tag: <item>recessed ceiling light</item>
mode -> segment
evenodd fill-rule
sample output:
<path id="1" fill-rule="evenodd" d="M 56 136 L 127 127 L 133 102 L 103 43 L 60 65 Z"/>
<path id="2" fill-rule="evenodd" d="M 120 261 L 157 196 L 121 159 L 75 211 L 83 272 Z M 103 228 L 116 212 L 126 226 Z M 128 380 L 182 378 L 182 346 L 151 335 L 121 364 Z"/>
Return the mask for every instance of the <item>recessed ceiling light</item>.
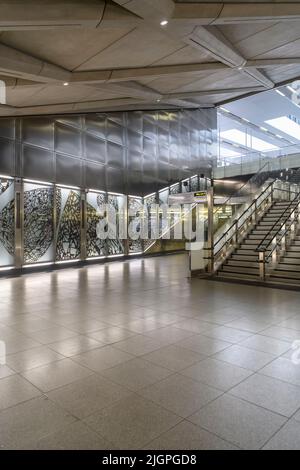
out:
<path id="1" fill-rule="evenodd" d="M 64 82 L 63 84 L 64 86 L 68 86 L 69 84 L 69 82 Z"/>
<path id="2" fill-rule="evenodd" d="M 285 97 L 285 94 L 279 90 L 275 90 L 278 94 L 284 97 Z"/>
<path id="3" fill-rule="evenodd" d="M 230 111 L 223 107 L 220 107 L 219 109 L 225 112 L 229 113 Z"/>
<path id="4" fill-rule="evenodd" d="M 168 20 L 162 20 L 160 23 L 161 26 L 166 26 L 168 24 Z"/>
<path id="5" fill-rule="evenodd" d="M 291 92 L 293 93 L 297 93 L 297 91 L 290 86 L 285 87 Z"/>
<path id="6" fill-rule="evenodd" d="M 243 70 L 243 66 L 239 66 L 238 69 L 239 70 Z"/>
<path id="7" fill-rule="evenodd" d="M 162 100 L 159 98 L 155 101 L 160 102 Z"/>

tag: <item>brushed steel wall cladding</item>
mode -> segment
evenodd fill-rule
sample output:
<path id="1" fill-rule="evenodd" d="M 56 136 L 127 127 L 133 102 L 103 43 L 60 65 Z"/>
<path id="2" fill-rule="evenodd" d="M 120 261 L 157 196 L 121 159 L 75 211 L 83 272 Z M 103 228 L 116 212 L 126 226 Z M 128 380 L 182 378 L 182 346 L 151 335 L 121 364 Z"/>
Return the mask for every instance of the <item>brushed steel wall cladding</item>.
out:
<path id="1" fill-rule="evenodd" d="M 56 154 L 56 177 L 55 179 L 57 183 L 81 187 L 83 182 L 82 171 L 82 160 L 65 155 Z"/>
<path id="2" fill-rule="evenodd" d="M 85 158 L 90 161 L 93 161 L 98 163 L 105 164 L 106 162 L 106 141 L 95 135 L 87 133 L 86 132 L 84 136 L 85 138 Z"/>
<path id="3" fill-rule="evenodd" d="M 55 150 L 58 152 L 80 157 L 82 156 L 82 135 L 80 130 L 60 123 L 56 123 L 55 128 Z"/>
<path id="4" fill-rule="evenodd" d="M 14 141 L 8 140 L 9 139 L 0 138 L 0 173 L 7 175 L 13 175 L 15 172 L 15 145 Z"/>
<path id="5" fill-rule="evenodd" d="M 143 148 L 143 138 L 142 134 L 139 133 L 134 130 L 128 129 L 128 135 L 127 133 L 128 141 L 128 148 L 130 152 L 133 151 L 138 151 L 142 152 Z"/>
<path id="6" fill-rule="evenodd" d="M 153 145 L 153 140 L 144 136 L 143 139 L 143 153 L 150 156 L 154 157 L 156 160 L 157 149 L 155 145 Z"/>
<path id="7" fill-rule="evenodd" d="M 106 122 L 107 120 L 105 115 L 95 115 L 91 114 L 93 115 L 86 115 L 85 118 L 85 128 L 87 132 L 95 134 L 97 136 L 101 137 L 102 139 L 106 139 Z"/>
<path id="8" fill-rule="evenodd" d="M 157 166 L 158 166 L 157 170 L 158 170 L 157 178 L 161 183 L 165 183 L 169 181 L 171 172 L 171 168 L 170 165 L 161 161 L 158 161 Z"/>
<path id="9" fill-rule="evenodd" d="M 77 186 L 140 195 L 148 194 L 196 173 L 209 174 L 213 157 L 216 153 L 217 134 L 216 129 L 216 109 L 200 109 L 199 110 L 165 111 L 141 111 L 102 113 L 45 117 L 5 118 L 0 120 L 0 174 L 7 174 Z"/>
<path id="10" fill-rule="evenodd" d="M 107 169 L 107 187 L 108 187 L 110 191 L 115 192 L 125 193 L 126 185 L 125 186 L 124 175 L 124 171 L 109 167 Z"/>
<path id="11" fill-rule="evenodd" d="M 142 133 L 143 131 L 143 112 L 141 111 L 135 111 L 137 112 L 133 112 L 127 113 L 127 126 L 129 129 L 133 129 L 137 132 Z"/>
<path id="12" fill-rule="evenodd" d="M 98 164 L 91 162 L 87 162 L 85 166 L 85 176 L 86 188 L 101 190 L 102 190 L 107 187 L 106 180 L 106 169 L 104 165 Z"/>
<path id="13" fill-rule="evenodd" d="M 158 161 L 163 161 L 169 163 L 169 147 L 168 147 L 164 145 L 159 144 L 158 149 Z"/>
<path id="14" fill-rule="evenodd" d="M 128 159 L 128 161 L 127 168 L 129 172 L 135 171 L 140 173 L 141 174 L 142 174 L 142 170 L 143 156 L 141 152 L 135 151 L 130 151 L 130 159 Z"/>
<path id="15" fill-rule="evenodd" d="M 0 137 L 2 137 L 10 139 L 14 139 L 15 137 L 15 119 L 6 119 L 6 118 L 1 120 L 0 131 Z"/>
<path id="16" fill-rule="evenodd" d="M 107 144 L 107 163 L 109 167 L 119 168 L 123 170 L 124 170 L 125 158 L 126 158 L 125 153 L 125 147 L 108 141 Z"/>
<path id="17" fill-rule="evenodd" d="M 56 122 L 60 122 L 63 124 L 75 127 L 80 129 L 84 127 L 84 116 L 78 115 L 63 115 L 65 116 L 60 116 L 56 118 Z"/>
<path id="18" fill-rule="evenodd" d="M 21 141 L 43 148 L 52 150 L 54 147 L 54 131 L 55 121 L 50 117 L 43 118 L 37 117 L 31 118 L 21 119 Z"/>
<path id="19" fill-rule="evenodd" d="M 124 134 L 124 127 L 113 121 L 109 119 L 107 121 L 107 140 L 116 143 L 120 145 L 125 145 Z"/>
<path id="20" fill-rule="evenodd" d="M 143 124 L 143 135 L 146 137 L 155 141 L 157 137 L 156 132 L 156 127 L 154 123 L 155 122 L 150 122 L 146 119 L 144 117 Z M 178 136 L 177 137 L 178 139 Z"/>
<path id="21" fill-rule="evenodd" d="M 55 181 L 54 160 L 54 152 L 43 149 L 25 144 L 24 143 L 22 153 L 23 157 L 22 161 L 23 167 L 22 175 L 24 178 L 39 179 L 46 181 Z"/>

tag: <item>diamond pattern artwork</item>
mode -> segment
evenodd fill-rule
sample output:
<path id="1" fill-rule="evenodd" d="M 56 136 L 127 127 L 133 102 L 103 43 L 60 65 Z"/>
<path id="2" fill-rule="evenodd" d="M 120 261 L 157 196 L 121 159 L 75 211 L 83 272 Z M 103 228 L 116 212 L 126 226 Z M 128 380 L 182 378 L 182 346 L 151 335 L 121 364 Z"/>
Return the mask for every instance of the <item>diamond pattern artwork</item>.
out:
<path id="1" fill-rule="evenodd" d="M 54 191 L 53 187 L 44 187 L 37 185 L 33 185 L 29 183 L 25 183 L 24 188 L 24 263 L 30 263 L 43 262 L 53 260 L 53 248 L 54 236 L 53 217 Z"/>
<path id="2" fill-rule="evenodd" d="M 0 266 L 5 266 L 13 264 L 14 258 L 15 230 L 15 217 L 14 186 L 14 182 L 12 179 L 0 178 Z"/>
<path id="3" fill-rule="evenodd" d="M 100 212 L 100 208 L 106 203 L 106 193 L 101 193 L 89 192 L 87 195 L 87 255 L 90 259 L 91 257 L 106 256 L 107 250 L 106 241 L 98 237 L 97 233 L 98 229 L 98 225 L 103 218 Z"/>
<path id="4" fill-rule="evenodd" d="M 80 192 L 72 189 L 59 188 L 56 190 L 61 201 L 61 207 L 58 219 L 56 254 L 56 259 L 59 261 L 77 259 L 80 257 L 80 242 L 81 238 L 80 233 Z"/>

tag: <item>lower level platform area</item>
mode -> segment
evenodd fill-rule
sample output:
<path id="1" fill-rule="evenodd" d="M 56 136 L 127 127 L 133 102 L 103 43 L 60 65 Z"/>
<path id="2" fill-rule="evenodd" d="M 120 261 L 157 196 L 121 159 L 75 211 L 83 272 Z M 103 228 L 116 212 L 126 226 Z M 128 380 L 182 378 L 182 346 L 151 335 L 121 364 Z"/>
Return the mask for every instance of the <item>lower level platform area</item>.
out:
<path id="1" fill-rule="evenodd" d="M 2 449 L 292 449 L 300 449 L 300 292 L 188 278 L 187 255 L 172 255 L 61 270 L 0 279 L 0 445 Z"/>

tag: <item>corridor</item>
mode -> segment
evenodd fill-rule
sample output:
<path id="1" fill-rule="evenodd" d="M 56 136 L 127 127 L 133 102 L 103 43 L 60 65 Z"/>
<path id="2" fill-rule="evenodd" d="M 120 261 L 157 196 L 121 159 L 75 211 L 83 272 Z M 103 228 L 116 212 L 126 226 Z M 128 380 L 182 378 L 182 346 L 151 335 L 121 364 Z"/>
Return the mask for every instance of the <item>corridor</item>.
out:
<path id="1" fill-rule="evenodd" d="M 2 348 L 0 371 L 0 444 L 3 449 L 242 449 L 291 449 L 300 447 L 300 363 L 298 351 L 300 336 L 299 292 L 192 279 L 188 279 L 187 260 L 185 254 L 114 262 L 0 279 L 0 337 Z"/>

